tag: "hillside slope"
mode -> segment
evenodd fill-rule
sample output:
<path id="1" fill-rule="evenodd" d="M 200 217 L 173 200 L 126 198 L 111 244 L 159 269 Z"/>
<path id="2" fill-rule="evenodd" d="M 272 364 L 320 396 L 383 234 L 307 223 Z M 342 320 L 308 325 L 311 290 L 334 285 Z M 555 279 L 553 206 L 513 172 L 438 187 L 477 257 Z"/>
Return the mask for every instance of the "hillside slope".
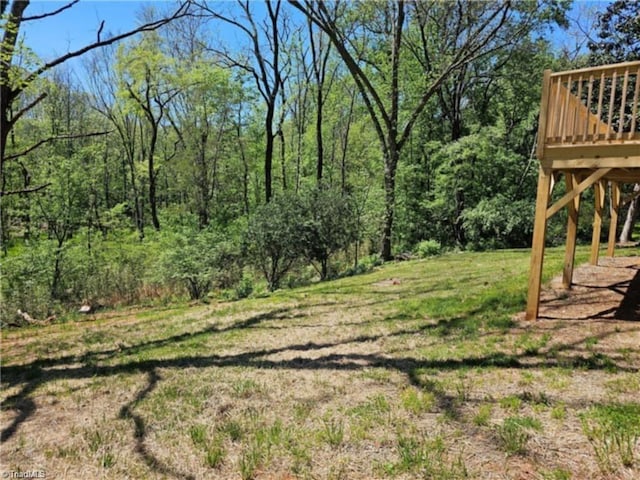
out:
<path id="1" fill-rule="evenodd" d="M 449 254 L 431 259 L 386 265 L 371 273 L 239 302 L 110 313 L 89 320 L 4 332 L 2 340 L 2 435 L 1 464 L 4 471 L 42 471 L 49 478 L 272 478 L 366 479 L 377 478 L 492 479 L 637 478 L 640 473 L 640 348 L 639 322 L 600 318 L 575 320 L 556 318 L 526 324 L 515 315 L 524 308 L 529 257 L 526 251 Z M 562 251 L 550 250 L 547 272 L 558 272 Z"/>

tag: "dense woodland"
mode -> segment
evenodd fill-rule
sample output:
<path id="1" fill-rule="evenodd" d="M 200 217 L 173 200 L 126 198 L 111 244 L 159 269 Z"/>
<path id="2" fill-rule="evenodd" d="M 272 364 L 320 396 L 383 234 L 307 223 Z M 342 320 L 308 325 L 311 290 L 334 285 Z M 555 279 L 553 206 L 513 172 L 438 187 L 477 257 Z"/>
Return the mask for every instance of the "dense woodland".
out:
<path id="1" fill-rule="evenodd" d="M 52 60 L 37 58 L 19 29 L 24 23 L 41 21 L 42 15 L 29 16 L 29 2 L 2 0 L 0 196 L 1 200 L 2 323 L 16 323 L 18 310 L 40 320 L 89 304 L 107 307 L 178 299 L 237 298 L 273 289 L 365 271 L 376 263 L 411 254 L 426 256 L 454 249 L 486 249 L 530 246 L 538 164 L 533 155 L 543 69 L 557 70 L 640 58 L 640 3 L 615 1 L 594 16 L 594 31 L 583 33 L 582 49 L 572 53 L 550 39 L 569 28 L 570 1 L 334 2 L 289 1 L 153 4 L 138 13 L 140 29 L 114 34 L 96 24 L 96 42 Z M 551 241 L 561 242 L 564 221 L 560 215 L 551 226 Z M 591 217 L 585 208 L 583 235 L 588 235 Z M 71 58 L 81 59 L 81 72 L 68 66 Z"/>

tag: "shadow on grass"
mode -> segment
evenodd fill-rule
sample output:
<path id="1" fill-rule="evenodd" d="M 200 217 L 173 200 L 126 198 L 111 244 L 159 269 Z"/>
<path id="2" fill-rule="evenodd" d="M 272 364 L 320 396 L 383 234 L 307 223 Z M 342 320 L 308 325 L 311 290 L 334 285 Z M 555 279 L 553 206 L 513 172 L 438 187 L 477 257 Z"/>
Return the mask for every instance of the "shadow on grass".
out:
<path id="1" fill-rule="evenodd" d="M 82 355 L 40 360 L 22 365 L 9 365 L 2 368 L 4 388 L 21 387 L 20 391 L 4 400 L 4 408 L 14 410 L 16 415 L 7 427 L 2 430 L 0 440 L 5 443 L 16 434 L 20 426 L 37 412 L 37 406 L 32 394 L 41 386 L 54 381 L 112 377 L 124 373 L 146 373 L 146 383 L 138 392 L 135 398 L 121 407 L 118 417 L 131 420 L 136 452 L 150 469 L 162 475 L 175 478 L 193 478 L 184 472 L 178 471 L 157 459 L 146 443 L 147 429 L 144 418 L 136 412 L 136 406 L 152 394 L 161 380 L 159 369 L 204 368 L 221 368 L 236 367 L 273 370 L 299 370 L 358 371 L 368 368 L 380 368 L 403 373 L 411 385 L 434 392 L 438 408 L 453 418 L 457 418 L 456 399 L 440 389 L 424 375 L 429 371 L 462 371 L 475 368 L 534 369 L 559 367 L 637 372 L 638 368 L 628 366 L 623 361 L 590 351 L 584 356 L 571 355 L 571 351 L 578 345 L 584 343 L 585 337 L 573 342 L 554 346 L 553 350 L 546 353 L 534 352 L 512 353 L 496 352 L 484 355 L 432 360 L 421 359 L 410 356 L 392 357 L 383 354 L 343 353 L 331 353 L 315 358 L 300 356 L 283 360 L 271 357 L 288 352 L 311 352 L 351 344 L 355 345 L 405 335 L 425 334 L 443 336 L 465 328 L 465 323 L 476 320 L 456 317 L 383 334 L 360 335 L 339 341 L 290 344 L 282 347 L 256 350 L 227 355 L 181 355 L 174 358 L 124 359 L 119 364 L 109 365 L 99 364 L 122 356 L 139 354 L 161 347 L 234 330 L 254 328 L 267 328 L 264 322 L 298 317 L 291 312 L 300 309 L 300 305 L 284 308 L 276 308 L 223 327 L 212 325 L 197 331 L 182 333 L 126 347 L 88 352 Z"/>

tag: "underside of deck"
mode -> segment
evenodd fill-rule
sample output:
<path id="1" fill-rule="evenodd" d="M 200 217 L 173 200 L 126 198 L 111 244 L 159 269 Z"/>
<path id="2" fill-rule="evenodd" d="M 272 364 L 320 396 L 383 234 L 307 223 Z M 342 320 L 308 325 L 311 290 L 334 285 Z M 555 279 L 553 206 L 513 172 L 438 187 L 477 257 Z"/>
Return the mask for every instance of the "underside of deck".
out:
<path id="1" fill-rule="evenodd" d="M 572 287 L 576 240 L 581 195 L 586 189 L 594 188 L 595 208 L 590 263 L 597 266 L 598 262 L 606 196 L 609 197 L 610 218 L 607 255 L 613 257 L 614 253 L 620 209 L 635 197 L 622 195 L 623 184 L 640 183 L 640 125 L 638 104 L 640 95 L 640 61 L 557 73 L 545 71 L 543 85 L 537 148 L 536 152 L 540 163 L 526 318 L 532 320 L 538 318 L 547 221 L 563 208 L 567 208 L 566 249 L 562 284 L 567 289 Z M 552 190 L 562 175 L 567 193 L 550 206 Z"/>

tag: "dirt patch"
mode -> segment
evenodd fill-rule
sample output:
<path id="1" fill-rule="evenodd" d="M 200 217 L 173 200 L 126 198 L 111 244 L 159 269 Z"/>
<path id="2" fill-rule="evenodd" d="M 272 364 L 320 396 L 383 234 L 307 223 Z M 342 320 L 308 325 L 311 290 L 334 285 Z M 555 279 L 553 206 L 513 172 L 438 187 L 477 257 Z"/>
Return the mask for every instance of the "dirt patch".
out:
<path id="1" fill-rule="evenodd" d="M 569 291 L 563 287 L 561 275 L 554 279 L 547 290 L 542 293 L 540 303 L 539 318 L 556 320 L 561 319 L 586 320 L 617 320 L 640 321 L 640 257 L 602 258 L 597 266 L 589 265 L 583 265 L 575 269 L 573 285 Z"/>

